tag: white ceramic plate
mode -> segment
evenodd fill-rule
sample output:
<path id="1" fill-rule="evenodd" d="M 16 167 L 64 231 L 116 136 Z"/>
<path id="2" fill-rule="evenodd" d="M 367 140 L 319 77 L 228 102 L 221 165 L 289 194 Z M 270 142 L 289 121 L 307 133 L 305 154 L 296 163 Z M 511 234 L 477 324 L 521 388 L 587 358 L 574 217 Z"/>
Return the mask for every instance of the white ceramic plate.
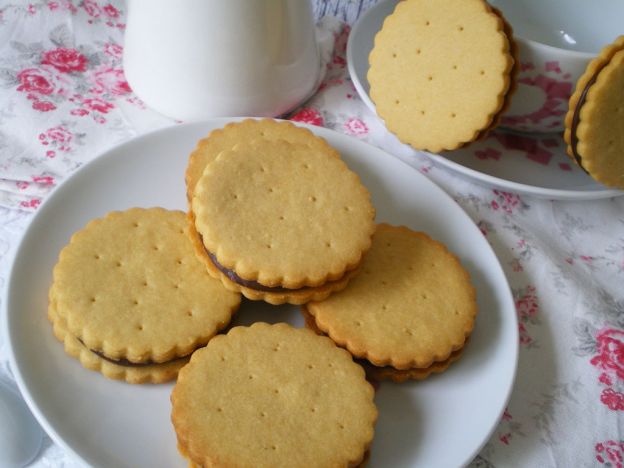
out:
<path id="1" fill-rule="evenodd" d="M 493 131 L 485 140 L 470 145 L 466 148 L 441 154 L 423 153 L 437 164 L 476 181 L 495 187 L 542 198 L 566 200 L 590 200 L 624 195 L 623 191 L 608 188 L 595 181 L 571 161 L 565 153 L 565 144 L 560 134 L 513 134 Z M 373 47 L 375 34 L 380 30 L 385 18 L 392 13 L 399 0 L 382 0 L 364 13 L 352 29 L 347 46 L 347 59 L 349 71 L 354 85 L 366 105 L 375 113 L 375 107 L 369 96 L 369 84 L 367 78 L 369 54 Z"/>
<path id="2" fill-rule="evenodd" d="M 137 206 L 185 209 L 184 176 L 187 157 L 198 139 L 229 120 L 220 120 L 170 127 L 121 144 L 84 166 L 54 191 L 36 213 L 21 242 L 7 284 L 4 327 L 11 352 L 11 364 L 21 391 L 34 414 L 52 438 L 86 464 L 118 467 L 185 467 L 185 462 L 177 452 L 174 432 L 170 422 L 169 395 L 173 384 L 137 386 L 109 380 L 99 374 L 82 368 L 78 361 L 66 355 L 54 337 L 46 317 L 48 288 L 51 282 L 51 272 L 60 251 L 72 234 L 90 220 L 111 211 Z M 509 287 L 499 263 L 486 240 L 462 209 L 436 185 L 401 161 L 373 147 L 346 136 L 322 128 L 308 127 L 336 147 L 371 192 L 379 220 L 423 230 L 450 246 L 469 270 L 476 286 L 480 311 L 473 336 L 461 360 L 444 373 L 421 383 L 382 384 L 375 399 L 380 411 L 370 467 L 428 466 L 453 467 L 469 462 L 491 435 L 508 400 L 516 369 L 518 346 L 517 320 Z M 263 303 L 245 302 L 235 320 L 246 325 L 258 320 L 303 324 L 296 306 L 273 307 Z"/>

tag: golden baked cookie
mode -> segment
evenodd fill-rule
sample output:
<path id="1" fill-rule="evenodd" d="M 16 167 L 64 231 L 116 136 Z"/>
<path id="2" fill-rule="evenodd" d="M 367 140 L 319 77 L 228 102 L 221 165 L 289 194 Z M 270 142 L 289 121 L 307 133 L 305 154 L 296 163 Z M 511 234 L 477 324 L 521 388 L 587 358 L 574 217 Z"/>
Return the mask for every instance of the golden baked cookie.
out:
<path id="1" fill-rule="evenodd" d="M 365 359 L 377 366 L 391 366 L 399 370 L 430 367 L 433 363 L 448 360 L 452 353 L 461 349 L 472 331 L 477 311 L 476 294 L 467 272 L 456 257 L 443 245 L 423 233 L 380 223 L 373 238 L 373 245 L 363 263 L 361 273 L 352 280 L 347 288 L 323 301 L 307 303 L 307 309 L 314 317 L 316 325 L 334 341 L 351 352 L 355 357 Z"/>
<path id="2" fill-rule="evenodd" d="M 269 325 L 265 323 L 257 323 L 249 327 L 235 327 L 226 335 L 218 335 L 204 348 L 194 353 L 189 364 L 181 370 L 172 394 L 172 419 L 181 453 L 198 466 L 273 467 L 277 466 L 300 467 L 356 466 L 363 460 L 373 438 L 377 410 L 373 401 L 374 390 L 366 380 L 363 369 L 353 362 L 350 355 L 327 338 L 317 336 L 309 330 L 294 328 L 286 324 Z"/>
<path id="3" fill-rule="evenodd" d="M 255 140 L 222 152 L 205 170 L 195 188 L 190 219 L 194 221 L 196 246 L 201 241 L 199 253 L 208 258 L 214 267 L 208 270 L 217 277 L 230 279 L 225 285 L 238 288 L 250 299 L 266 299 L 274 303 L 288 302 L 301 303 L 343 287 L 351 272 L 357 268 L 370 245 L 375 213 L 369 194 L 355 173 L 351 171 L 342 160 L 320 149 L 284 141 Z M 271 300 L 284 296 L 284 301 Z M 291 302 L 294 293 L 300 295 Z M 222 273 L 216 276 L 215 268 Z"/>
<path id="4" fill-rule="evenodd" d="M 510 26 L 506 26 L 501 14 L 492 10 L 485 0 L 406 0 L 399 3 L 393 13 L 386 18 L 381 30 L 377 33 L 369 59 L 368 78 L 371 98 L 375 104 L 377 113 L 385 121 L 386 127 L 401 140 L 417 149 L 435 152 L 456 149 L 484 135 L 486 131 L 494 126 L 507 104 L 515 69 Z"/>
<path id="5" fill-rule="evenodd" d="M 614 43 L 602 49 L 599 55 L 589 63 L 585 72 L 578 81 L 574 92 L 569 101 L 569 109 L 566 116 L 564 137 L 567 144 L 568 155 L 576 161 L 578 165 L 598 181 L 608 186 L 624 190 L 624 36 L 620 36 Z"/>
<path id="6" fill-rule="evenodd" d="M 50 290 L 50 305 L 69 333 L 92 351 L 114 361 L 128 361 L 132 363 L 164 363 L 187 355 L 204 344 L 221 329 L 227 325 L 240 303 L 240 295 L 227 290 L 207 273 L 205 267 L 197 258 L 189 238 L 186 213 L 158 208 L 145 209 L 134 208 L 120 212 L 114 212 L 93 221 L 72 236 L 70 241 L 62 250 L 53 272 L 53 283 Z"/>
<path id="7" fill-rule="evenodd" d="M 231 149 L 238 143 L 261 139 L 272 141 L 279 140 L 308 145 L 322 150 L 339 158 L 339 153 L 334 149 L 322 138 L 315 135 L 308 129 L 297 126 L 290 122 L 271 119 L 246 119 L 242 121 L 229 123 L 225 127 L 213 130 L 207 137 L 200 140 L 190 156 L 185 175 L 188 201 L 191 202 L 194 188 L 203 173 L 204 168 L 218 156 L 222 151 Z"/>

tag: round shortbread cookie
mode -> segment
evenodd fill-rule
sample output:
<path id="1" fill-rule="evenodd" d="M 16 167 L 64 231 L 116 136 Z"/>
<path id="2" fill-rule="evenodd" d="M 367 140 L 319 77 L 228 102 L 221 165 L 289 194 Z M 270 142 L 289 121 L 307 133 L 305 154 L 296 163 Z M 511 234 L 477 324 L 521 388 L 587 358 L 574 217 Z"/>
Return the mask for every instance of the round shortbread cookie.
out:
<path id="1" fill-rule="evenodd" d="M 307 303 L 307 310 L 314 316 L 317 326 L 339 345 L 347 349 L 356 357 L 366 359 L 376 366 L 391 366 L 400 370 L 429 367 L 435 362 L 447 360 L 454 351 L 461 349 L 472 331 L 477 310 L 476 295 L 468 274 L 459 261 L 445 246 L 423 233 L 411 231 L 407 228 L 380 224 L 373 238 L 373 246 L 363 262 L 361 273 L 353 279 L 343 291 L 334 294 L 324 301 Z"/>
<path id="2" fill-rule="evenodd" d="M 614 43 L 602 49 L 599 55 L 589 63 L 585 72 L 581 77 L 569 102 L 569 108 L 565 121 L 566 129 L 564 134 L 568 155 L 596 180 L 608 186 L 624 189 L 624 36 L 620 36 Z"/>
<path id="3" fill-rule="evenodd" d="M 201 139 L 190 156 L 185 175 L 187 191 L 187 197 L 190 203 L 195 186 L 202 175 L 206 165 L 213 161 L 222 151 L 232 149 L 237 143 L 251 141 L 256 139 L 279 140 L 308 145 L 322 150 L 339 158 L 339 153 L 334 149 L 322 138 L 315 135 L 308 129 L 294 125 L 290 122 L 271 119 L 247 119 L 242 121 L 230 123 L 222 128 L 214 130 L 205 138 Z"/>
<path id="4" fill-rule="evenodd" d="M 107 360 L 90 350 L 68 331 L 64 320 L 57 315 L 51 302 L 48 312 L 48 318 L 52 322 L 54 333 L 57 339 L 63 343 L 66 353 L 79 360 L 83 367 L 99 372 L 109 379 L 122 380 L 132 384 L 155 383 L 162 383 L 175 379 L 180 369 L 188 363 L 189 357 L 178 358 L 168 362 L 160 364 L 134 365 L 135 366 L 122 365 Z"/>
<path id="5" fill-rule="evenodd" d="M 341 279 L 333 281 L 329 281 L 318 287 L 308 287 L 291 290 L 285 290 L 278 292 L 262 291 L 248 287 L 237 283 L 217 268 L 211 259 L 208 255 L 200 236 L 195 228 L 194 217 L 193 213 L 189 211 L 189 232 L 198 257 L 205 265 L 209 274 L 214 278 L 220 280 L 225 288 L 231 291 L 242 293 L 247 299 L 254 300 L 261 300 L 274 305 L 278 305 L 286 303 L 298 305 L 306 303 L 313 300 L 318 301 L 323 300 L 334 292 L 344 289 L 347 285 L 350 279 L 359 272 L 359 268 L 346 272 Z"/>
<path id="6" fill-rule="evenodd" d="M 120 212 L 112 212 L 102 218 L 91 221 L 87 226 L 73 235 L 68 245 L 63 248 L 54 270 L 50 297 L 54 298 L 57 315 L 63 319 L 70 333 L 90 349 L 114 360 L 124 359 L 136 363 L 162 363 L 188 354 L 205 343 L 229 322 L 240 303 L 240 295 L 227 290 L 209 275 L 204 265 L 196 256 L 188 235 L 188 224 L 185 213 L 157 208 L 145 209 L 135 208 Z"/>
<path id="7" fill-rule="evenodd" d="M 192 205 L 195 226 L 214 265 L 236 276 L 242 282 L 254 282 L 255 289 L 279 288 L 268 292 L 290 292 L 282 290 L 321 286 L 327 282 L 340 280 L 349 271 L 355 269 L 370 246 L 375 214 L 368 192 L 354 172 L 350 171 L 343 161 L 318 148 L 281 141 L 256 140 L 250 143 L 242 143 L 229 150 L 223 151 L 205 170 L 195 189 Z"/>
<path id="8" fill-rule="evenodd" d="M 393 13 L 387 17 L 376 37 L 369 59 L 368 77 L 371 98 L 375 104 L 377 113 L 385 122 L 388 129 L 402 141 L 418 149 L 436 152 L 455 149 L 479 137 L 494 124 L 506 104 L 514 69 L 514 59 L 504 21 L 484 0 L 406 0 L 399 3 Z"/>
<path id="9" fill-rule="evenodd" d="M 305 329 L 296 329 L 286 324 L 269 325 L 265 323 L 257 323 L 249 327 L 235 327 L 228 334 L 215 337 L 206 347 L 194 353 L 189 364 L 181 370 L 172 394 L 172 419 L 181 452 L 199 466 L 271 467 L 276 466 L 303 467 L 316 466 L 357 466 L 363 459 L 373 437 L 377 411 L 373 401 L 374 390 L 366 380 L 363 369 L 355 363 L 346 351 L 335 346 L 332 341 Z"/>
<path id="10" fill-rule="evenodd" d="M 447 360 L 434 362 L 429 366 L 425 368 L 414 368 L 402 370 L 396 369 L 390 366 L 376 366 L 364 359 L 358 359 L 356 362 L 361 365 L 364 369 L 368 379 L 378 381 L 385 380 L 389 380 L 400 383 L 410 380 L 423 380 L 434 374 L 444 372 L 450 365 L 461 357 L 464 347 L 452 352 Z M 322 336 L 328 336 L 317 326 L 314 316 L 311 315 L 305 306 L 302 306 L 300 310 L 304 318 L 306 328 L 307 328 Z"/>

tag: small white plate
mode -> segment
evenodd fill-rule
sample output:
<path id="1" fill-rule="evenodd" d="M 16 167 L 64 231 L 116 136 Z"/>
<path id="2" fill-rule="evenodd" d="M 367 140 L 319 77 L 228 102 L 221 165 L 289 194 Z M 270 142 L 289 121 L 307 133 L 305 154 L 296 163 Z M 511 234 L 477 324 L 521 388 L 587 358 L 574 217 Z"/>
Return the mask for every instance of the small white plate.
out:
<path id="1" fill-rule="evenodd" d="M 435 163 L 474 180 L 493 187 L 542 198 L 565 200 L 590 200 L 624 195 L 623 191 L 608 188 L 594 180 L 581 169 L 566 155 L 565 144 L 560 134 L 521 134 L 496 131 L 490 133 L 487 138 L 462 149 L 438 154 L 419 152 L 432 159 Z M 367 78 L 367 74 L 369 66 L 368 57 L 374 45 L 374 38 L 388 15 L 392 13 L 399 0 L 382 0 L 364 13 L 352 28 L 347 47 L 347 56 L 348 68 L 354 85 L 360 96 L 368 107 L 375 113 L 375 107 L 369 96 L 370 87 Z"/>
<path id="2" fill-rule="evenodd" d="M 33 413 L 51 437 L 87 465 L 121 467 L 185 467 L 185 462 L 177 452 L 174 432 L 170 420 L 169 396 L 173 385 L 134 385 L 108 380 L 99 374 L 82 368 L 78 361 L 66 355 L 61 344 L 54 337 L 46 316 L 48 291 L 53 265 L 72 234 L 92 219 L 113 210 L 155 206 L 177 209 L 186 209 L 184 178 L 187 157 L 199 138 L 230 121 L 222 119 L 200 123 L 180 125 L 157 131 L 117 146 L 90 162 L 59 186 L 38 209 L 19 246 L 7 284 L 4 325 L 16 380 Z M 401 466 L 456 466 L 470 462 L 493 432 L 509 397 L 516 370 L 518 350 L 518 330 L 513 300 L 504 273 L 488 242 L 466 214 L 447 194 L 408 165 L 376 148 L 330 130 L 309 126 L 310 130 L 330 141 L 371 192 L 378 220 L 429 232 L 456 253 L 470 272 L 478 294 L 479 312 L 475 330 L 461 360 L 444 373 L 420 383 L 382 384 L 375 399 L 380 411 L 370 467 Z M 246 301 L 236 317 L 237 323 L 248 324 L 258 320 L 303 325 L 297 306 L 274 306 Z"/>

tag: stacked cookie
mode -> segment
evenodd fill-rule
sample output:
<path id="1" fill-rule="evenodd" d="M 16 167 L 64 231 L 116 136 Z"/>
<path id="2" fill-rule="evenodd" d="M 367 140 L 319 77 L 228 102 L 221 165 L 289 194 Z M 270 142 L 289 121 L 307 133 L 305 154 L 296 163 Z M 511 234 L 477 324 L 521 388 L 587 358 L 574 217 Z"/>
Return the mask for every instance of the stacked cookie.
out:
<path id="1" fill-rule="evenodd" d="M 88 368 L 99 371 L 109 378 L 125 380 L 131 383 L 162 382 L 174 378 L 194 350 L 204 345 L 221 329 L 227 325 L 240 303 L 240 295 L 226 290 L 215 280 L 208 275 L 203 265 L 196 257 L 188 238 L 188 224 L 184 213 L 157 208 L 149 209 L 134 209 L 114 213 L 93 221 L 75 234 L 61 252 L 53 273 L 53 283 L 50 290 L 48 315 L 53 324 L 55 335 L 64 343 L 66 351 Z"/>
<path id="2" fill-rule="evenodd" d="M 316 331 L 327 335 L 339 345 L 350 351 L 353 356 L 360 359 L 370 377 L 376 379 L 389 379 L 400 382 L 410 379 L 420 380 L 443 370 L 460 357 L 465 344 L 472 331 L 477 310 L 476 295 L 467 273 L 458 260 L 445 246 L 421 232 L 415 232 L 403 227 L 382 224 L 377 227 L 373 240 L 373 245 L 364 262 L 361 274 L 354 278 L 347 288 L 323 301 L 308 303 L 303 310 L 307 325 Z"/>
<path id="3" fill-rule="evenodd" d="M 368 192 L 355 173 L 348 168 L 333 148 L 309 131 L 289 123 L 265 119 L 243 121 L 216 131 L 200 143 L 191 156 L 187 176 L 191 225 L 196 252 L 204 261 L 210 274 L 221 281 L 227 289 L 240 292 L 249 299 L 266 301 L 272 304 L 302 304 L 312 300 L 322 300 L 333 292 L 343 289 L 354 275 L 371 243 L 375 213 Z M 203 173 L 198 177 L 198 171 L 203 165 Z"/>

